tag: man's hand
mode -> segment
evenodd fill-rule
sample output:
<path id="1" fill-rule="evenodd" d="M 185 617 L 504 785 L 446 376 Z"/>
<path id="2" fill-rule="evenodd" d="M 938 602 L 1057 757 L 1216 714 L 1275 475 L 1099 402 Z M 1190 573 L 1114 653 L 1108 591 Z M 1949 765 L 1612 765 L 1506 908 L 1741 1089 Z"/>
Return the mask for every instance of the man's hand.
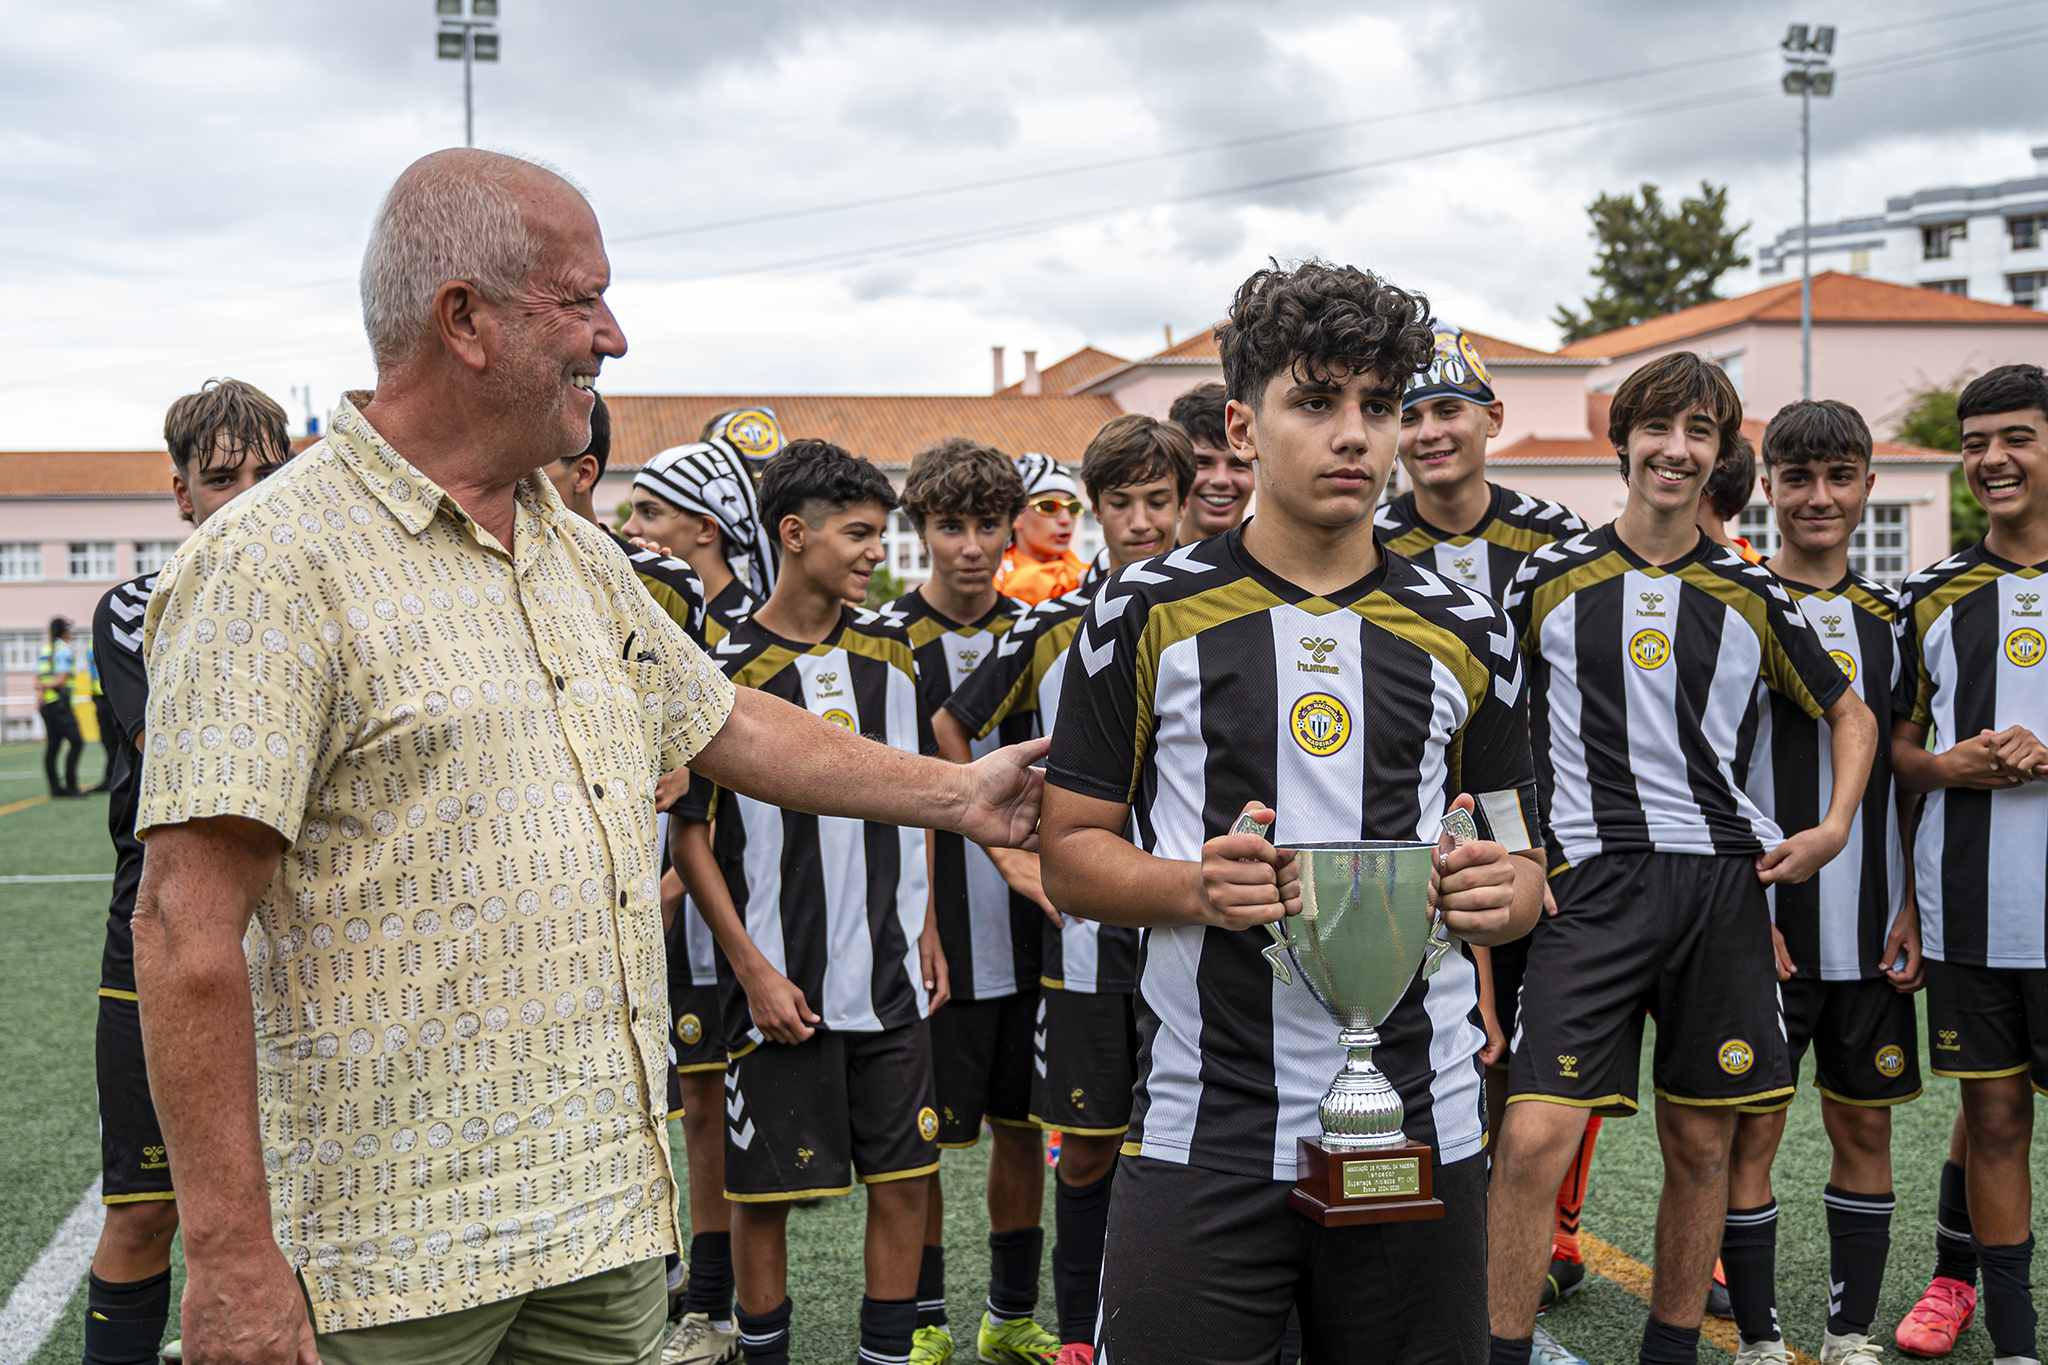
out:
<path id="1" fill-rule="evenodd" d="M 788 978 L 764 962 L 758 962 L 740 976 L 754 1024 L 769 1041 L 792 1045 L 812 1038 L 822 1018 L 810 1009 L 802 990 Z"/>
<path id="2" fill-rule="evenodd" d="M 1012 892 L 1028 898 L 1037 904 L 1053 925 L 1063 926 L 1065 919 L 1052 904 L 1043 889 L 1039 854 L 1007 848 L 989 848 L 984 850 Z"/>
<path id="3" fill-rule="evenodd" d="M 1301 903 L 1298 863 L 1294 853 L 1276 849 L 1267 838 L 1254 834 L 1225 833 L 1204 843 L 1193 890 L 1201 922 L 1229 929 L 1244 929 L 1300 913 Z M 1277 813 L 1253 800 L 1243 810 L 1269 829 Z"/>
<path id="4" fill-rule="evenodd" d="M 1771 933 L 1775 966 L 1778 980 L 1782 982 L 1793 978 L 1797 969 L 1782 934 L 1774 922 L 1771 926 Z"/>
<path id="5" fill-rule="evenodd" d="M 1546 876 L 1543 887 L 1543 912 L 1546 917 L 1556 917 L 1559 913 L 1559 907 L 1557 903 L 1548 877 Z"/>
<path id="6" fill-rule="evenodd" d="M 955 829 L 966 837 L 983 846 L 1035 850 L 1045 773 L 1032 765 L 1044 758 L 1050 747 L 1050 737 L 998 749 L 965 767 L 966 801 Z"/>
<path id="7" fill-rule="evenodd" d="M 208 1254 L 187 1246 L 187 1279 L 181 1302 L 186 1358 L 204 1365 L 318 1365 L 319 1357 L 300 1284 L 275 1244 L 267 1241 L 230 1251 L 220 1249 Z"/>
<path id="8" fill-rule="evenodd" d="M 1982 790 L 2006 790 L 2021 785 L 2035 775 L 2030 769 L 2015 769 L 2007 764 L 2004 756 L 2008 751 L 2016 758 L 2025 758 L 2028 747 L 2013 734 L 2016 730 L 2028 740 L 2034 738 L 2018 726 L 2002 733 L 1983 729 L 1978 735 L 1961 741 L 1936 756 L 1934 768 L 1940 786 Z"/>
<path id="9" fill-rule="evenodd" d="M 1924 968 L 1917 902 L 1909 895 L 1899 914 L 1894 919 L 1882 952 L 1882 961 L 1886 978 L 1897 992 L 1907 995 L 1920 990 L 1924 983 Z M 1903 957 L 1903 968 L 1894 970 Z"/>
<path id="10" fill-rule="evenodd" d="M 668 811 L 687 789 L 691 779 L 688 768 L 680 768 L 661 774 L 657 780 L 655 808 L 658 812 Z"/>
<path id="11" fill-rule="evenodd" d="M 1758 879 L 1766 884 L 1786 885 L 1806 882 L 1840 853 L 1846 842 L 1846 832 L 1836 833 L 1823 824 L 1794 834 L 1759 858 L 1756 864 Z"/>
<path id="12" fill-rule="evenodd" d="M 921 978 L 928 995 L 928 1013 L 936 1011 L 951 999 L 949 966 L 938 936 L 936 916 L 928 915 L 918 941 Z"/>
<path id="13" fill-rule="evenodd" d="M 668 547 L 641 536 L 634 536 L 628 538 L 631 543 L 640 548 L 673 559 L 680 558 Z"/>

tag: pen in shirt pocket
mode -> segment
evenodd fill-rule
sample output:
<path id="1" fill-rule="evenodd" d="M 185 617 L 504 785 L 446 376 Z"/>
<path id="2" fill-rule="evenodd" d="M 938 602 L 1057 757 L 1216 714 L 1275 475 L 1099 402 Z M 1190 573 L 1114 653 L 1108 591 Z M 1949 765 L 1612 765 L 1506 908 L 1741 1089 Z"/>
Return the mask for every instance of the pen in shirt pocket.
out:
<path id="1" fill-rule="evenodd" d="M 637 637 L 637 630 L 628 633 L 622 651 L 622 660 L 630 660 L 633 642 Z"/>

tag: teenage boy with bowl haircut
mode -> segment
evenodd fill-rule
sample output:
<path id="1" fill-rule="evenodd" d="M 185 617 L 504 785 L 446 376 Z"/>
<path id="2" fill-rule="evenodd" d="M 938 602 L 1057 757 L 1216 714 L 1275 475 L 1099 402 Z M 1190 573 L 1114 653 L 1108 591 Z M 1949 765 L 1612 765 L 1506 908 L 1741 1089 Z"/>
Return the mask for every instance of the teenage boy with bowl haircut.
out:
<path id="1" fill-rule="evenodd" d="M 1012 891 L 983 848 L 953 834 L 933 833 L 933 916 L 949 971 L 952 999 L 930 1017 L 941 1149 L 973 1147 L 987 1117 L 992 1137 L 986 1186 L 992 1278 L 974 1344 L 979 1359 L 1037 1365 L 1055 1356 L 1059 1342 L 1034 1321 L 1043 1244 L 1044 1137 L 1030 1118 L 1033 1019 L 1038 995 L 1042 910 L 1029 896 Z M 997 645 L 1026 606 L 996 592 L 993 581 L 1014 521 L 1024 506 L 1023 484 L 1011 457 L 989 446 L 956 436 L 914 455 L 901 505 L 931 557 L 932 577 L 881 609 L 881 615 L 906 631 L 913 645 L 921 713 L 929 716 Z M 912 1365 L 941 1365 L 955 1354 L 945 1303 L 943 1194 L 938 1174 L 930 1178 Z M 1004 733 L 1030 739 L 1028 718 L 1019 717 Z M 1006 741 L 993 737 L 973 747 L 977 756 Z"/>
<path id="2" fill-rule="evenodd" d="M 1055 1196 L 1056 1241 L 1052 1261 L 1063 1365 L 1087 1361 L 1092 1351 L 1113 1173 L 1130 1115 L 1137 1042 L 1132 996 L 1136 981 L 1137 931 L 1057 912 L 1042 890 L 1038 855 L 1011 850 L 990 851 L 1012 887 L 1036 901 L 1047 914 L 1034 1045 L 1031 1115 L 1038 1124 L 1062 1132 Z M 932 719 L 942 755 L 960 763 L 970 760 L 972 747 L 1019 726 L 1048 730 L 1069 675 L 1070 647 L 1101 577 L 1093 567 L 1074 593 L 1030 609 Z M 1170 548 L 1196 475 L 1191 443 L 1182 428 L 1136 413 L 1105 422 L 1085 451 L 1081 473 L 1105 540 L 1103 570 L 1114 570 Z"/>
<path id="3" fill-rule="evenodd" d="M 1507 605 L 1530 666 L 1532 736 L 1545 797 L 1556 914 L 1539 920 L 1531 940 L 1488 1213 L 1493 1362 L 1528 1362 L 1557 1185 L 1577 1153 L 1589 1113 L 1634 1113 L 1644 1010 L 1657 1016 L 1657 1127 L 1665 1169 L 1652 1300 L 1639 1359 L 1646 1365 L 1691 1362 L 1726 1213 L 1727 1163 L 1738 1108 L 1786 1098 L 1794 1082 L 1778 1010 L 1766 885 L 1804 882 L 1842 850 L 1860 805 L 1876 740 L 1871 715 L 1775 577 L 1702 535 L 1695 520 L 1701 488 L 1739 433 L 1740 397 L 1714 362 L 1684 351 L 1642 366 L 1617 389 L 1608 430 L 1629 495 L 1613 523 L 1533 553 L 1511 584 Z M 1817 825 L 1786 838 L 1738 784 L 1754 753 L 1754 695 L 1760 683 L 1831 725 L 1832 803 Z"/>
<path id="4" fill-rule="evenodd" d="M 1914 831 L 1914 878 L 1926 965 L 1930 1070 L 1961 1080 L 1968 1213 L 1994 1355 L 1999 1362 L 2037 1361 L 2036 1314 L 2030 1294 L 2033 1092 L 2048 1088 L 2048 914 L 2041 868 L 2048 864 L 2048 756 L 2048 673 L 2042 583 L 2048 560 L 2048 377 L 2037 365 L 2000 366 L 1971 382 L 1957 399 L 1964 476 L 1989 518 L 1983 541 L 1907 579 L 1908 652 L 1916 671 L 1914 705 L 1894 723 L 1893 759 L 1901 788 L 1924 796 Z M 1944 1282 L 1938 1278 L 1894 1339 L 1903 1340 Z M 1967 1311 L 1950 1316 L 1956 1332 L 1968 1323 Z M 1939 1349 L 1953 1344 L 1952 1334 L 1923 1344 Z"/>
<path id="5" fill-rule="evenodd" d="M 1181 427 L 1190 437 L 1196 469 L 1195 481 L 1179 531 L 1179 543 L 1188 544 L 1237 528 L 1247 514 L 1253 488 L 1252 468 L 1230 449 L 1225 428 L 1227 397 L 1222 383 L 1210 382 L 1199 385 L 1176 398 L 1169 409 L 1168 420 Z"/>
<path id="6" fill-rule="evenodd" d="M 1806 882 L 1769 887 L 1782 1007 L 1794 1075 L 1809 1045 L 1817 1055 L 1816 1082 L 1833 1157 L 1823 1200 L 1830 1239 L 1830 1307 L 1820 1358 L 1824 1365 L 1876 1362 L 1883 1354 L 1867 1337 L 1883 1280 L 1893 1208 L 1890 1108 L 1921 1094 L 1913 992 L 1921 985 L 1918 922 L 1905 872 L 1889 745 L 1879 744 L 1845 850 Z M 1847 404 L 1827 399 L 1787 404 L 1769 423 L 1762 440 L 1763 490 L 1775 513 L 1783 548 L 1766 561 L 1886 735 L 1911 701 L 1901 639 L 1903 606 L 1893 590 L 1849 567 L 1850 543 L 1874 483 L 1871 434 L 1859 413 Z M 1743 1111 L 1736 1124 L 1722 1254 L 1743 1362 L 1789 1361 L 1777 1316 L 1774 1279 L 1777 1214 L 1770 1169 L 1784 1130 L 1789 1098 Z M 1791 833 L 1815 825 L 1831 801 L 1830 777 L 1820 758 L 1831 746 L 1826 722 L 1811 718 L 1788 699 L 1767 691 L 1757 708 L 1759 731 L 1745 786 L 1760 811 Z"/>
<path id="7" fill-rule="evenodd" d="M 866 1278 L 859 1359 L 872 1365 L 905 1361 L 911 1350 L 928 1181 L 938 1161 L 928 1010 L 945 999 L 944 970 L 929 924 L 926 831 L 788 811 L 699 781 L 677 806 L 679 868 L 718 944 L 727 1048 L 725 1172 L 742 1351 L 749 1362 L 787 1365 L 790 1339 L 786 1224 L 791 1201 L 868 1186 Z M 910 640 L 899 626 L 857 607 L 884 552 L 882 536 L 897 497 L 881 470 L 828 442 L 798 439 L 768 461 L 761 480 L 761 515 L 781 539 L 782 567 L 770 600 L 735 626 L 714 656 L 734 683 L 779 696 L 847 729 L 912 753 L 932 750 L 929 721 L 919 708 Z"/>
<path id="8" fill-rule="evenodd" d="M 1371 516 L 1394 462 L 1402 387 L 1430 356 L 1427 304 L 1368 273 L 1314 262 L 1256 272 L 1239 290 L 1221 334 L 1232 448 L 1255 469 L 1258 513 L 1238 530 L 1120 569 L 1099 592 L 1077 637 L 1049 760 L 1041 855 L 1052 903 L 1077 914 L 1144 929 L 1137 1006 L 1141 1047 L 1133 1112 L 1116 1179 L 1103 1272 L 1099 1351 L 1112 1362 L 1270 1362 L 1297 1306 L 1308 1360 L 1478 1361 L 1484 1354 L 1485 1157 L 1475 970 L 1461 952 L 1415 983 L 1382 1025 L 1375 1060 L 1404 1100 L 1406 1135 L 1430 1147 L 1442 1219 L 1324 1227 L 1292 1211 L 1297 1139 L 1318 1132 L 1317 1106 L 1345 1056 L 1334 1026 L 1304 988 L 1276 983 L 1260 954 L 1263 925 L 1300 910 L 1299 870 L 1281 845 L 1332 840 L 1436 838 L 1445 811 L 1481 796 L 1518 813 L 1517 834 L 1469 841 L 1442 861 L 1440 904 L 1451 932 L 1486 943 L 1521 935 L 1540 910 L 1542 874 L 1522 670 L 1499 605 L 1379 546 Z M 1273 839 L 1230 831 L 1249 813 Z"/>

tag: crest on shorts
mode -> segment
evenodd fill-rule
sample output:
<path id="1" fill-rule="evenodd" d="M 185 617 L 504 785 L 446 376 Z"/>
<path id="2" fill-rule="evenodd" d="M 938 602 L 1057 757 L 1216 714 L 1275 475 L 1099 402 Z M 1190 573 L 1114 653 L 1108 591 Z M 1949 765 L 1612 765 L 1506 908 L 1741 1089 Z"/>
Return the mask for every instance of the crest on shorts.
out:
<path id="1" fill-rule="evenodd" d="M 1877 1070 L 1888 1078 L 1896 1078 L 1904 1072 L 1905 1060 L 1902 1048 L 1896 1045 L 1887 1045 L 1877 1052 L 1874 1061 Z"/>
<path id="2" fill-rule="evenodd" d="M 1856 660 L 1851 655 L 1844 651 L 1838 650 L 1832 650 L 1830 656 L 1838 666 L 1846 678 L 1853 683 L 1857 674 Z"/>
<path id="3" fill-rule="evenodd" d="M 1331 756 L 1343 748 L 1348 741 L 1352 720 L 1340 699 L 1324 693 L 1313 693 L 1300 698 L 1293 706 L 1290 719 L 1290 729 L 1298 745 L 1306 752 L 1317 757 Z"/>
<path id="4" fill-rule="evenodd" d="M 2032 667 L 2038 664 L 2048 652 L 2048 640 L 2041 631 L 2027 626 L 2012 631 L 2005 637 L 2004 652 L 2009 661 L 2020 667 Z"/>
<path id="5" fill-rule="evenodd" d="M 1742 1075 L 1752 1068 L 1755 1058 L 1753 1050 L 1745 1040 L 1731 1039 L 1721 1045 L 1718 1055 L 1719 1066 L 1729 1075 Z"/>
<path id="6" fill-rule="evenodd" d="M 926 1106 L 919 1110 L 917 1118 L 918 1130 L 924 1141 L 931 1141 L 935 1139 L 939 1130 L 939 1122 L 938 1115 L 932 1107 Z"/>
<path id="7" fill-rule="evenodd" d="M 1631 638 L 1628 648 L 1630 658 L 1640 669 L 1653 670 L 1662 666 L 1670 658 L 1670 645 L 1665 633 L 1655 628 L 1646 628 L 1639 631 Z"/>
<path id="8" fill-rule="evenodd" d="M 686 1013 L 678 1018 L 675 1028 L 677 1036 L 684 1044 L 694 1046 L 703 1038 L 703 1030 L 700 1018 L 693 1013 Z"/>

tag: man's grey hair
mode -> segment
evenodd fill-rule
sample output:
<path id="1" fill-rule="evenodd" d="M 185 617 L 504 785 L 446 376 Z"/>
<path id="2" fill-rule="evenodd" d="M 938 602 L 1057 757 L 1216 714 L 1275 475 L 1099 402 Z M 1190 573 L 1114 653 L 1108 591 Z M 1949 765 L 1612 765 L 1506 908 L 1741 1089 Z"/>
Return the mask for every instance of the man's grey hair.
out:
<path id="1" fill-rule="evenodd" d="M 376 216 L 360 270 L 360 289 L 365 330 L 379 369 L 408 359 L 430 331 L 432 300 L 439 287 L 451 280 L 467 281 L 492 302 L 503 303 L 522 284 L 542 253 L 542 238 L 527 224 L 514 188 L 532 174 L 559 175 L 549 167 L 500 153 L 453 149 L 422 158 L 402 173 L 385 198 Z"/>

